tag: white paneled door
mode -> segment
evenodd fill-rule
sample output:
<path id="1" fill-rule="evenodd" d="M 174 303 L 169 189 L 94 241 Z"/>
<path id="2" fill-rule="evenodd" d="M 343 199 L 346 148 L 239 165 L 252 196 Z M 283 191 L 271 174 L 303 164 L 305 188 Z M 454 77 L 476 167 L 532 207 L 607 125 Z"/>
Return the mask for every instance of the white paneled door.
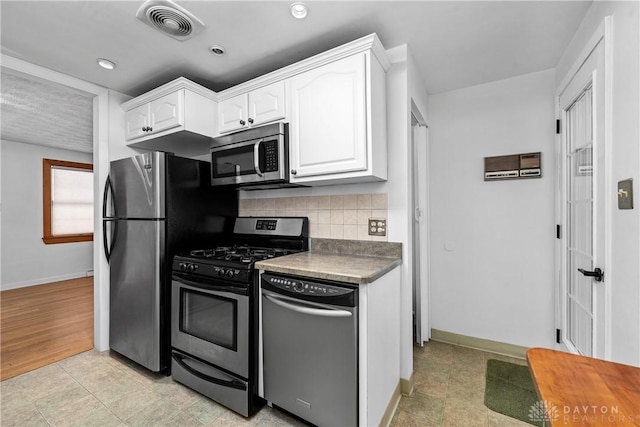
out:
<path id="1" fill-rule="evenodd" d="M 562 128 L 560 163 L 561 180 L 559 188 L 563 223 L 560 280 L 561 345 L 568 351 L 588 356 L 604 358 L 606 343 L 606 278 L 604 274 L 605 248 L 605 199 L 604 94 L 604 42 L 601 40 L 569 82 L 559 97 Z"/>

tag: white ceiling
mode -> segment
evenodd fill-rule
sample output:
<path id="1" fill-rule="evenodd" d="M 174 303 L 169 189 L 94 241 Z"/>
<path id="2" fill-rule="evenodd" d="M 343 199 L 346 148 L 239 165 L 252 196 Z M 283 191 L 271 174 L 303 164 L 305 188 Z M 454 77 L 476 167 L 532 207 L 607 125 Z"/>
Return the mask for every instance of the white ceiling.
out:
<path id="1" fill-rule="evenodd" d="M 142 23 L 134 16 L 144 1 L 16 1 L 2 0 L 0 4 L 2 53 L 133 96 L 139 95 L 179 76 L 184 76 L 215 91 L 221 90 L 376 31 L 386 49 L 407 43 L 429 93 L 438 93 L 555 67 L 591 2 L 586 1 L 306 1 L 310 12 L 305 20 L 295 20 L 289 13 L 289 1 L 175 1 L 205 23 L 205 29 L 184 43 L 171 38 Z M 95 64 L 98 57 L 108 58 L 118 64 L 114 71 L 103 70 Z M 222 44 L 228 51 L 223 57 L 214 56 L 208 49 L 211 44 Z"/>
<path id="2" fill-rule="evenodd" d="M 93 151 L 93 99 L 90 95 L 59 84 L 39 79 L 3 68 L 1 78 L 2 89 L 0 94 L 1 108 L 1 140 L 35 144 L 89 153 Z"/>

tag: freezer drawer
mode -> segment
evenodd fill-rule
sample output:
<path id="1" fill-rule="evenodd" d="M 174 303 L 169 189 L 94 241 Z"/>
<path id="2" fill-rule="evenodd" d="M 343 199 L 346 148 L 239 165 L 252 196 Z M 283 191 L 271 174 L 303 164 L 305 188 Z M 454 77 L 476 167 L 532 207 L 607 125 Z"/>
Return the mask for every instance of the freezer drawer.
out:
<path id="1" fill-rule="evenodd" d="M 165 251 L 164 247 L 165 221 L 117 220 L 111 222 L 113 248 L 110 259 L 110 348 L 155 372 L 165 369 L 161 362 L 161 329 L 163 312 L 161 305 L 165 298 L 162 287 L 164 283 L 160 266 L 164 264 Z"/>

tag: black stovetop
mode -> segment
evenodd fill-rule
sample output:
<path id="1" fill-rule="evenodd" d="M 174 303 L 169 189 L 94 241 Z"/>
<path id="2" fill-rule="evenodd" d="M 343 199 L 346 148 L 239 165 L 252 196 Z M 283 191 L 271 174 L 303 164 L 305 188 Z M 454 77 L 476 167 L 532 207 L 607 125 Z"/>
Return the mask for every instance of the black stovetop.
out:
<path id="1" fill-rule="evenodd" d="M 241 217 L 236 219 L 232 244 L 227 246 L 214 246 L 207 248 L 196 248 L 187 252 L 177 254 L 173 259 L 172 271 L 181 275 L 205 278 L 212 278 L 239 283 L 253 281 L 254 262 L 292 254 L 307 250 L 308 244 L 308 218 L 263 218 Z"/>

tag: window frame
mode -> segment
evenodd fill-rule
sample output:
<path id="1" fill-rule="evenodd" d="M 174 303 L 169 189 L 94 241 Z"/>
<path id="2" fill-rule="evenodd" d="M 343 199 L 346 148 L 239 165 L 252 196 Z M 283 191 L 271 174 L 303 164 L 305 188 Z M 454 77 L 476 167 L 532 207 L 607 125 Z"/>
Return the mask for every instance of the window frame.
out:
<path id="1" fill-rule="evenodd" d="M 43 158 L 43 174 L 42 178 L 43 186 L 43 237 L 42 239 L 45 244 L 53 244 L 79 242 L 93 241 L 94 233 L 87 233 L 63 235 L 53 235 L 51 230 L 52 220 L 51 216 L 52 214 L 52 169 L 59 167 L 70 169 L 87 170 L 93 171 L 93 165 L 88 163 L 74 162 Z"/>

